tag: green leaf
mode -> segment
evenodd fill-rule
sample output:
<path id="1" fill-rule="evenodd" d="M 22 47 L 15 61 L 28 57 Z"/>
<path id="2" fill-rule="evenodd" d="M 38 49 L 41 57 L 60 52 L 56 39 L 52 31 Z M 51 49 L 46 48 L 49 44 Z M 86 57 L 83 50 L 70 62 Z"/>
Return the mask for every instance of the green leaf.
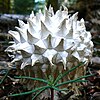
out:
<path id="1" fill-rule="evenodd" d="M 0 83 L 1 85 L 7 76 L 9 72 L 9 70 L 7 70 L 6 74 L 4 76 L 0 81 Z"/>
<path id="2" fill-rule="evenodd" d="M 81 66 L 86 62 L 83 62 L 78 65 L 72 68 L 66 72 L 62 74 L 62 73 L 58 75 L 57 79 L 55 80 L 54 84 L 57 84 L 58 81 L 71 72 L 80 66 Z"/>
<path id="3" fill-rule="evenodd" d="M 60 89 L 54 86 L 52 86 L 53 89 L 57 91 L 62 91 Z"/>
<path id="4" fill-rule="evenodd" d="M 51 87 L 49 87 L 48 85 L 48 87 L 41 89 L 32 99 L 32 100 L 37 99 L 35 98 L 39 95 L 45 90 Z"/>
<path id="5" fill-rule="evenodd" d="M 86 82 L 88 80 L 81 80 L 79 79 L 86 78 L 92 76 L 94 76 L 94 74 L 90 75 L 92 74 L 88 75 L 87 75 L 76 78 L 76 79 L 63 82 L 56 85 L 55 84 L 56 87 L 60 86 L 71 83 L 80 82 Z"/>
<path id="6" fill-rule="evenodd" d="M 27 95 L 33 93 L 42 89 L 49 88 L 51 86 L 44 86 L 42 87 L 36 88 L 33 90 L 26 92 L 19 93 L 17 94 L 12 94 L 8 96 L 18 96 Z"/>
<path id="7" fill-rule="evenodd" d="M 42 82 L 47 83 L 45 84 L 49 83 L 45 80 L 40 78 L 36 78 L 24 76 L 14 76 L 15 78 L 24 79 L 29 79 L 33 80 L 37 81 L 35 80 Z"/>

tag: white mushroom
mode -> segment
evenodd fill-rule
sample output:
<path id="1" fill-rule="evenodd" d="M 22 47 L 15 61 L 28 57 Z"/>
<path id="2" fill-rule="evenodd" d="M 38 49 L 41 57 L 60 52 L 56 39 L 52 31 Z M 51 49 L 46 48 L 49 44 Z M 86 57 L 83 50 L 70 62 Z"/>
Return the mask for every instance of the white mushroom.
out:
<path id="1" fill-rule="evenodd" d="M 23 68 L 27 65 L 30 64 L 33 66 L 38 62 L 40 61 L 40 64 L 42 61 L 41 67 L 44 63 L 45 65 L 46 61 L 49 61 L 51 65 L 53 64 L 55 65 L 60 62 L 62 62 L 65 70 L 70 65 L 74 65 L 72 64 L 77 63 L 84 61 L 86 61 L 86 63 L 88 63 L 92 56 L 93 48 L 93 44 L 91 40 L 91 35 L 88 31 L 87 33 L 84 23 L 84 21 L 82 18 L 79 22 L 77 19 L 78 12 L 77 14 L 76 12 L 73 16 L 69 17 L 68 13 L 68 9 L 64 7 L 64 8 L 63 12 L 60 8 L 54 15 L 53 8 L 50 6 L 48 11 L 46 7 L 43 15 L 41 11 L 40 12 L 36 14 L 36 17 L 32 11 L 32 13 L 27 21 L 27 23 L 26 25 L 23 21 L 19 20 L 19 24 L 20 28 L 18 27 L 16 27 L 17 31 L 9 31 L 9 32 L 12 36 L 14 38 L 14 42 L 15 42 L 12 46 L 8 47 L 6 51 L 11 52 L 16 52 L 15 59 L 13 62 L 16 61 L 21 60 L 22 62 L 21 68 Z M 21 56 L 16 56 L 18 51 L 20 51 L 20 55 L 23 55 Z M 44 58 L 48 60 L 44 61 Z"/>

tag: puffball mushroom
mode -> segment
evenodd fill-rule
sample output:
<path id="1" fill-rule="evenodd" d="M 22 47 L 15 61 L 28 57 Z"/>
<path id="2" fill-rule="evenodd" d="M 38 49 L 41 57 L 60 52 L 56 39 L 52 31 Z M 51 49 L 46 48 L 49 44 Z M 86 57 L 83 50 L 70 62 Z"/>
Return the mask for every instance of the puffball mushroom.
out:
<path id="1" fill-rule="evenodd" d="M 19 27 L 14 27 L 18 30 L 16 31 L 9 31 L 9 34 L 11 34 L 14 40 L 14 41 L 13 45 L 9 46 L 6 50 L 8 52 L 13 52 L 15 55 L 14 60 L 11 62 L 15 62 L 20 60 L 22 61 L 21 68 L 22 70 L 26 65 L 30 65 L 34 66 L 36 63 L 40 63 L 42 67 L 42 65 L 48 62 L 52 65 L 55 65 L 59 63 L 62 63 L 65 69 L 70 66 L 72 66 L 79 63 L 80 62 L 84 62 L 84 60 L 87 64 L 91 59 L 93 50 L 93 44 L 91 40 L 91 36 L 90 32 L 86 31 L 86 29 L 84 23 L 84 19 L 80 19 L 82 20 L 78 21 L 78 13 L 76 13 L 71 16 L 68 14 L 68 10 L 65 6 L 62 11 L 61 9 L 59 10 L 54 14 L 53 9 L 50 5 L 49 10 L 45 7 L 44 14 L 40 11 L 39 11 L 35 16 L 33 12 L 31 13 L 29 19 L 28 17 L 26 25 L 23 21 L 19 20 Z"/>

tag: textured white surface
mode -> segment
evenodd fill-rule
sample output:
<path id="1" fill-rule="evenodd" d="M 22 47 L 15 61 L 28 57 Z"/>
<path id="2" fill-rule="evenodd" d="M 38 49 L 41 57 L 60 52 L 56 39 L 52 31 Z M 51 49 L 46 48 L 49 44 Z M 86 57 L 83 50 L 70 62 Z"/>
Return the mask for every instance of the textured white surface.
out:
<path id="1" fill-rule="evenodd" d="M 64 7 L 64 8 L 63 12 L 61 9 L 59 10 L 54 14 L 53 12 L 53 8 L 51 6 L 48 11 L 46 7 L 43 15 L 40 10 L 35 16 L 33 12 L 32 13 L 28 19 L 26 25 L 23 21 L 19 20 L 19 26 L 21 27 L 16 27 L 17 31 L 9 31 L 9 33 L 13 36 L 14 40 L 14 44 L 6 49 L 6 51 L 15 53 L 15 57 L 13 61 L 12 62 L 20 60 L 22 61 L 21 69 L 30 64 L 34 67 L 35 63 L 40 63 L 45 64 L 48 60 L 50 63 L 55 65 L 62 62 L 65 70 L 68 65 L 72 65 L 83 61 L 89 62 L 92 56 L 93 48 L 93 44 L 91 40 L 91 36 L 90 32 L 87 32 L 84 24 L 84 20 L 82 18 L 79 22 L 77 19 L 77 13 L 71 16 L 68 15 L 68 9 Z M 45 59 L 46 61 L 44 61 L 44 57 Z"/>

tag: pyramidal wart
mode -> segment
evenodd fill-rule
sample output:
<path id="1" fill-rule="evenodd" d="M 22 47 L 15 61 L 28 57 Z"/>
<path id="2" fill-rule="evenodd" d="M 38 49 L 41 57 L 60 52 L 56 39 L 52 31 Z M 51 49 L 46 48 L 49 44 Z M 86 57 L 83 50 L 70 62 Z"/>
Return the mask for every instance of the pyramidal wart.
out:
<path id="1" fill-rule="evenodd" d="M 85 25 L 84 23 L 84 19 L 78 20 L 78 13 L 76 13 L 71 16 L 68 13 L 68 9 L 65 7 L 63 7 L 63 10 L 58 10 L 54 15 L 53 8 L 50 6 L 48 10 L 45 6 L 44 15 L 40 10 L 35 16 L 33 12 L 31 13 L 29 19 L 28 17 L 26 25 L 23 21 L 19 20 L 19 27 L 14 27 L 18 30 L 16 31 L 9 31 L 9 34 L 11 34 L 14 40 L 14 41 L 13 45 L 9 46 L 5 51 L 9 53 L 10 52 L 12 52 L 14 54 L 14 58 L 12 62 L 20 61 L 22 62 L 21 67 L 21 69 L 28 65 L 35 66 L 36 62 L 37 63 L 41 64 L 41 66 L 46 63 L 46 64 L 55 65 L 55 66 L 60 63 L 64 64 L 63 65 L 63 67 L 66 71 L 66 68 L 71 67 L 78 64 L 80 62 L 86 62 L 87 65 L 90 60 L 91 60 L 93 49 L 93 44 L 91 40 L 91 36 L 90 32 L 86 31 Z"/>

